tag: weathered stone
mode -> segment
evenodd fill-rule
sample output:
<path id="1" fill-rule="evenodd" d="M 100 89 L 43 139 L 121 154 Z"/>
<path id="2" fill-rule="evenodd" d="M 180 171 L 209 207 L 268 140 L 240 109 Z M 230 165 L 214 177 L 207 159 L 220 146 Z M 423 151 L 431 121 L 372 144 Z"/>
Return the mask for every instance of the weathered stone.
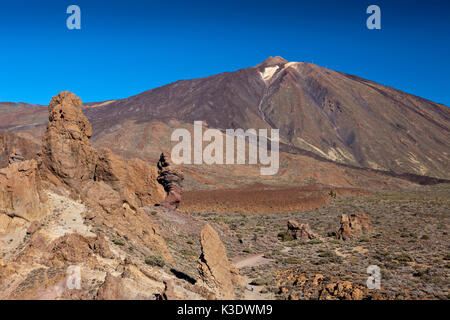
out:
<path id="1" fill-rule="evenodd" d="M 350 239 L 356 237 L 360 237 L 364 233 L 368 233 L 371 231 L 369 219 L 366 213 L 357 213 L 349 216 L 343 213 L 341 217 L 340 228 L 337 233 L 337 238 L 344 240 Z"/>
<path id="2" fill-rule="evenodd" d="M 309 224 L 300 224 L 296 221 L 294 220 L 290 220 L 287 222 L 288 232 L 294 239 L 309 240 L 319 238 L 319 236 L 311 230 Z"/>
<path id="3" fill-rule="evenodd" d="M 236 283 L 236 271 L 229 262 L 225 248 L 216 231 L 207 223 L 201 231 L 200 237 L 202 253 L 199 259 L 199 263 L 198 268 L 201 280 L 207 287 L 213 291 L 218 299 L 234 299 L 235 296 L 233 284 L 233 278 Z"/>
<path id="4" fill-rule="evenodd" d="M 42 217 L 47 213 L 47 209 L 45 205 L 46 197 L 40 187 L 40 180 L 37 171 L 37 164 L 35 159 L 11 164 L 6 168 L 0 170 L 0 215 L 4 214 L 11 218 L 20 218 L 26 221 L 33 221 Z"/>
<path id="5" fill-rule="evenodd" d="M 103 181 L 109 185 L 120 194 L 121 198 L 125 201 L 134 209 L 145 206 L 160 203 L 164 200 L 165 194 L 163 187 L 157 181 L 158 176 L 157 169 L 138 159 L 133 159 L 126 163 L 117 156 L 112 153 L 111 150 L 104 148 L 99 153 L 99 158 L 95 172 L 95 181 Z"/>
<path id="6" fill-rule="evenodd" d="M 160 154 L 160 159 L 157 165 L 159 173 L 158 182 L 163 186 L 166 193 L 166 197 L 161 205 L 172 209 L 177 209 L 181 201 L 182 191 L 183 190 L 182 183 L 184 179 L 183 174 L 179 168 L 176 168 L 169 163 L 164 153 Z"/>
<path id="7" fill-rule="evenodd" d="M 63 183 L 77 190 L 79 190 L 84 182 L 93 179 L 98 156 L 96 150 L 92 147 L 89 139 L 92 134 L 92 128 L 87 118 L 82 111 L 82 104 L 81 99 L 77 97 L 71 92 L 65 91 L 60 93 L 52 99 L 49 105 L 49 122 L 46 131 L 43 136 L 42 143 L 41 167 L 43 175 L 50 181 L 55 184 Z"/>

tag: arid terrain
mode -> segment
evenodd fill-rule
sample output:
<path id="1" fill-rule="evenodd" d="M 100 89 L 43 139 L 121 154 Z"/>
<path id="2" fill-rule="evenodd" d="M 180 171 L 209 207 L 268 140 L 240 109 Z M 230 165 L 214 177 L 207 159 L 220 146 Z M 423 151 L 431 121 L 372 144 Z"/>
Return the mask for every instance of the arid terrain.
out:
<path id="1" fill-rule="evenodd" d="M 254 284 L 255 289 L 274 299 L 293 299 L 344 298 L 344 293 L 325 290 L 327 285 L 346 282 L 362 291 L 360 298 L 369 299 L 449 299 L 449 279 L 450 271 L 449 240 L 450 184 L 428 187 L 421 187 L 393 192 L 379 192 L 369 195 L 352 196 L 334 199 L 327 205 L 311 210 L 251 215 L 239 213 L 233 214 L 201 213 L 195 216 L 209 222 L 213 222 L 230 237 L 226 244 L 232 259 L 236 261 L 255 256 L 263 257 L 262 261 L 244 266 L 240 271 Z M 341 213 L 365 212 L 371 220 L 371 232 L 349 240 L 338 240 L 332 233 L 338 231 Z M 287 230 L 287 220 L 295 220 L 302 223 L 308 223 L 313 231 L 319 235 L 321 239 L 307 240 L 297 240 L 281 237 Z M 370 265 L 378 265 L 381 270 L 381 290 L 368 290 L 365 284 L 369 275 L 365 272 Z M 316 277 L 323 279 L 318 283 L 313 283 Z M 350 294 L 355 290 L 348 290 Z"/>
<path id="2" fill-rule="evenodd" d="M 129 98 L 83 104 L 75 94 L 65 91 L 53 97 L 48 107 L 21 103 L 0 103 L 0 299 L 392 299 L 449 299 L 450 244 L 448 234 L 450 204 L 450 112 L 448 107 L 359 78 L 302 62 L 289 62 L 280 57 L 271 57 L 257 66 L 200 79 L 179 81 Z M 202 120 L 207 128 L 280 128 L 280 169 L 274 176 L 260 176 L 260 165 L 174 165 L 170 159 L 172 131 L 180 127 L 192 132 L 194 120 Z M 366 285 L 368 266 L 379 266 L 381 289 L 369 289 Z"/>

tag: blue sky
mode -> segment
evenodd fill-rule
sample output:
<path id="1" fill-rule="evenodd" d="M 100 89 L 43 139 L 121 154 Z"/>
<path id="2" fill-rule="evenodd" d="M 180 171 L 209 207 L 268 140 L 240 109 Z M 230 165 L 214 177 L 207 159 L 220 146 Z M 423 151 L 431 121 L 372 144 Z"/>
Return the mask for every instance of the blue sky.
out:
<path id="1" fill-rule="evenodd" d="M 32 1 L 0 1 L 0 101 L 9 101 L 48 104 L 52 96 L 63 90 L 73 91 L 86 102 L 123 98 L 181 79 L 196 78 L 256 65 L 270 56 L 280 55 L 288 60 L 310 62 L 336 70 L 360 76 L 450 106 L 450 1 L 378 0 L 332 0 L 280 0 L 276 1 L 260 0 L 157 1 L 121 0 L 40 0 Z M 372 4 L 380 5 L 382 15 L 382 30 L 367 30 L 365 9 Z M 71 3 L 81 7 L 81 30 L 67 30 L 66 25 L 66 9 Z"/>

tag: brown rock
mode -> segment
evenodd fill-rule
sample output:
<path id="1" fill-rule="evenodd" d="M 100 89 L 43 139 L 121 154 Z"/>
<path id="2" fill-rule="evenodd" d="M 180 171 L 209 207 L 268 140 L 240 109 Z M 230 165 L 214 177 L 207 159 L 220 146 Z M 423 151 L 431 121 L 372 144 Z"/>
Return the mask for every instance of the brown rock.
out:
<path id="1" fill-rule="evenodd" d="M 43 173 L 49 180 L 55 184 L 63 183 L 78 190 L 84 182 L 94 178 L 95 168 L 97 161 L 97 151 L 92 147 L 89 139 L 92 134 L 92 128 L 87 118 L 82 111 L 82 104 L 81 99 L 77 97 L 71 92 L 65 91 L 60 93 L 52 99 L 48 107 L 49 113 L 49 121 L 47 129 L 42 138 L 42 145 L 41 168 Z"/>
<path id="2" fill-rule="evenodd" d="M 0 168 L 6 167 L 10 164 L 26 160 L 30 160 L 36 157 L 36 154 L 39 152 L 40 148 L 37 144 L 30 140 L 11 132 L 6 131 L 0 133 Z"/>
<path id="3" fill-rule="evenodd" d="M 92 248 L 95 253 L 98 253 L 101 257 L 109 259 L 115 258 L 111 250 L 110 249 L 109 245 L 105 238 L 102 234 L 98 234 L 96 239 L 90 247 Z"/>
<path id="4" fill-rule="evenodd" d="M 144 210 L 138 207 L 132 209 L 128 201 L 135 198 L 131 195 L 125 197 L 108 184 L 102 181 L 92 181 L 84 185 L 82 192 L 82 199 L 95 213 L 94 223 L 113 229 L 119 234 L 126 236 L 129 240 L 134 242 L 136 246 L 142 246 L 140 250 L 146 250 L 150 249 L 159 254 L 168 262 L 173 262 L 173 258 L 169 251 L 158 227 Z"/>
<path id="5" fill-rule="evenodd" d="M 314 280 L 313 279 L 313 284 L 317 286 L 318 285 L 323 281 L 324 276 L 321 274 L 316 274 Z"/>
<path id="6" fill-rule="evenodd" d="M 133 159 L 126 163 L 117 156 L 112 153 L 111 150 L 105 148 L 100 151 L 99 158 L 95 172 L 95 180 L 99 181 L 103 181 L 108 184 L 119 193 L 123 200 L 127 202 L 132 208 L 136 208 L 163 202 L 165 195 L 164 188 L 157 182 L 158 174 L 157 169 L 138 159 Z"/>
<path id="7" fill-rule="evenodd" d="M 177 298 L 175 294 L 173 286 L 172 281 L 164 281 L 165 288 L 163 292 L 159 295 L 158 300 L 177 300 Z"/>
<path id="8" fill-rule="evenodd" d="M 123 292 L 124 288 L 123 282 L 121 278 L 112 276 L 110 273 L 107 273 L 103 284 L 99 288 L 97 292 L 96 300 L 120 300 L 125 299 Z"/>
<path id="9" fill-rule="evenodd" d="M 15 151 L 9 155 L 8 164 L 11 164 L 19 162 L 26 160 L 20 151 Z"/>
<path id="10" fill-rule="evenodd" d="M 39 228 L 41 225 L 42 224 L 38 221 L 33 221 L 29 226 L 27 229 L 27 234 L 31 235 L 35 233 Z"/>
<path id="11" fill-rule="evenodd" d="M 337 233 L 337 238 L 345 240 L 350 239 L 356 237 L 360 237 L 364 233 L 368 233 L 371 231 L 369 219 L 366 213 L 362 213 L 351 214 L 350 218 L 347 214 L 342 214 L 341 218 L 340 227 Z"/>
<path id="12" fill-rule="evenodd" d="M 95 255 L 100 249 L 94 250 L 94 244 L 97 239 L 90 237 L 86 237 L 76 233 L 70 233 L 58 238 L 51 242 L 46 250 L 46 256 L 42 259 L 42 263 L 49 266 L 63 266 L 71 264 L 84 263 L 92 266 L 96 264 L 97 262 Z"/>
<path id="13" fill-rule="evenodd" d="M 319 238 L 319 236 L 312 231 L 309 225 L 310 224 L 299 224 L 297 221 L 293 220 L 289 220 L 287 223 L 288 231 L 289 235 L 290 233 L 294 239 L 309 240 Z"/>
<path id="14" fill-rule="evenodd" d="M 358 288 L 355 288 L 352 293 L 351 296 L 353 301 L 354 300 L 362 300 L 364 298 L 364 294 L 362 290 Z"/>
<path id="15" fill-rule="evenodd" d="M 164 188 L 167 194 L 165 199 L 161 205 L 172 209 L 177 209 L 181 201 L 182 189 L 183 191 L 182 182 L 184 179 L 183 174 L 179 168 L 176 168 L 169 163 L 164 153 L 160 154 L 160 159 L 157 165 L 158 169 L 159 175 L 157 180 Z"/>
<path id="16" fill-rule="evenodd" d="M 42 217 L 47 213 L 45 204 L 46 198 L 40 187 L 40 181 L 37 169 L 37 164 L 35 160 L 29 160 L 12 164 L 6 168 L 0 170 L 0 215 L 4 214 L 12 218 L 20 218 L 29 221 L 33 221 Z"/>
<path id="17" fill-rule="evenodd" d="M 200 237 L 202 253 L 199 259 L 199 263 L 198 268 L 202 282 L 214 292 L 217 298 L 222 299 L 234 299 L 235 296 L 233 284 L 233 272 L 237 272 L 232 267 L 227 257 L 226 250 L 216 231 L 207 223 L 201 231 Z"/>

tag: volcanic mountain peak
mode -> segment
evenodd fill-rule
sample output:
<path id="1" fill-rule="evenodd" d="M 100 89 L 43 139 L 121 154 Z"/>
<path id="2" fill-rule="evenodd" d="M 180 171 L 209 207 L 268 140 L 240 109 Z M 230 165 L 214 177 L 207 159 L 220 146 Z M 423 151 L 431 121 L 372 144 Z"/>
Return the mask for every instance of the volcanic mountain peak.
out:
<path id="1" fill-rule="evenodd" d="M 410 173 L 448 179 L 450 128 L 450 109 L 444 106 L 365 79 L 302 62 L 289 62 L 281 57 L 270 57 L 254 67 L 198 79 L 180 81 L 124 99 L 89 104 L 85 112 L 92 124 L 95 133 L 93 137 L 94 142 L 107 146 L 116 145 L 116 136 L 126 126 L 130 126 L 122 137 L 121 150 L 134 156 L 149 142 L 143 142 L 133 148 L 127 139 L 135 140 L 143 132 L 142 139 L 148 138 L 156 121 L 170 129 L 169 121 L 178 121 L 183 124 L 201 120 L 213 128 L 279 128 L 281 141 L 288 146 L 291 153 L 307 153 L 323 160 L 364 168 L 401 173 Z M 47 120 L 47 112 L 40 108 L 1 106 L 0 130 L 11 130 L 32 136 L 39 135 L 36 140 L 40 140 Z"/>
<path id="2" fill-rule="evenodd" d="M 279 56 L 273 57 L 271 56 L 261 63 L 255 66 L 255 68 L 262 68 L 278 66 L 283 65 L 289 62 L 285 59 Z"/>

